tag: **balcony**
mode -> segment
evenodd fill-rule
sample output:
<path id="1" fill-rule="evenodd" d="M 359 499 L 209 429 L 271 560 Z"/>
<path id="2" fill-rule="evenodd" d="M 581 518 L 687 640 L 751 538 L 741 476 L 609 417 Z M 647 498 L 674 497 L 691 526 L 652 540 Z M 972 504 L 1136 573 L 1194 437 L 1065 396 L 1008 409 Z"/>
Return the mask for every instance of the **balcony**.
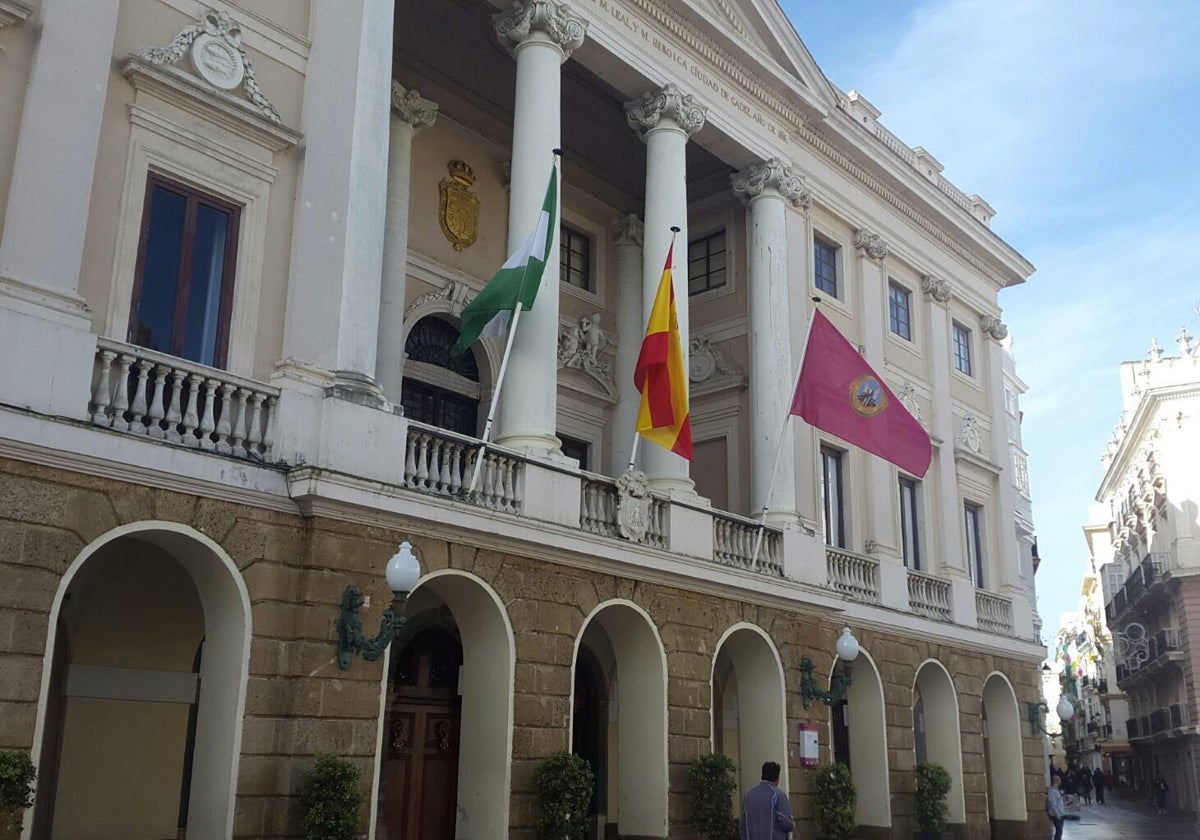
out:
<path id="1" fill-rule="evenodd" d="M 1139 718 L 1131 718 L 1126 720 L 1127 736 L 1131 739 L 1141 737 L 1140 722 Z"/>
<path id="2" fill-rule="evenodd" d="M 849 599 L 870 604 L 877 604 L 881 603 L 879 577 L 879 561 L 875 559 L 830 546 L 826 548 L 827 578 L 828 586 Z"/>
<path id="3" fill-rule="evenodd" d="M 1151 593 L 1158 591 L 1157 587 L 1169 573 L 1171 562 L 1171 554 L 1163 552 L 1147 553 L 1143 559 L 1129 574 L 1120 588 L 1115 590 L 1112 598 L 1105 607 L 1105 614 L 1109 623 L 1114 623 L 1129 609 L 1135 608 L 1144 597 Z"/>
<path id="4" fill-rule="evenodd" d="M 1012 635 L 1012 603 L 1010 599 L 981 590 L 975 590 L 976 604 L 979 628 L 989 632 L 1006 635 Z"/>
<path id="5" fill-rule="evenodd" d="M 907 569 L 908 600 L 910 611 L 939 621 L 952 622 L 951 591 L 950 581 L 911 569 Z"/>
<path id="6" fill-rule="evenodd" d="M 1144 679 L 1148 679 L 1170 662 L 1182 660 L 1185 656 L 1180 647 L 1179 630 L 1165 627 L 1144 641 L 1144 648 L 1133 647 L 1124 663 L 1116 665 L 1117 684 L 1124 689 Z"/>

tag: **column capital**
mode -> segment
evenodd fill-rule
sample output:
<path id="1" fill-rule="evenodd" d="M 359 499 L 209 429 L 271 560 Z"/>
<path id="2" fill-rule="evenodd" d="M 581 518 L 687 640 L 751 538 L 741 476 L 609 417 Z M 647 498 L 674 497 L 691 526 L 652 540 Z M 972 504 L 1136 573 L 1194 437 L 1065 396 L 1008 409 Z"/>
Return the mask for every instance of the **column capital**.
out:
<path id="1" fill-rule="evenodd" d="M 33 11 L 31 3 L 26 0 L 0 0 L 0 30 L 7 26 L 18 25 L 30 17 Z"/>
<path id="2" fill-rule="evenodd" d="M 1008 336 L 1008 327 L 997 317 L 988 315 L 984 315 L 980 317 L 981 332 L 997 341 L 1002 341 Z"/>
<path id="3" fill-rule="evenodd" d="M 535 33 L 539 33 L 560 49 L 565 61 L 573 51 L 581 46 L 586 36 L 588 21 L 573 12 L 567 3 L 544 0 L 513 0 L 511 8 L 493 15 L 493 23 L 498 41 L 503 48 L 512 54 Z"/>
<path id="4" fill-rule="evenodd" d="M 953 296 L 953 292 L 951 284 L 946 279 L 932 275 L 922 275 L 920 282 L 921 290 L 930 298 L 940 303 L 946 303 L 950 301 Z"/>
<path id="5" fill-rule="evenodd" d="M 625 104 L 626 115 L 629 126 L 641 136 L 658 127 L 663 119 L 670 119 L 689 137 L 702 127 L 706 119 L 707 109 L 696 102 L 692 95 L 682 93 L 672 82 L 656 91 L 649 91 L 638 98 Z"/>
<path id="6" fill-rule="evenodd" d="M 644 226 L 642 220 L 635 214 L 628 214 L 617 219 L 612 226 L 612 232 L 615 245 L 620 246 L 631 245 L 643 248 L 644 242 Z"/>
<path id="7" fill-rule="evenodd" d="M 744 203 L 748 204 L 761 195 L 775 193 L 793 205 L 806 208 L 812 205 L 812 192 L 804 178 L 777 158 L 771 158 L 732 175 L 730 179 L 733 191 Z"/>
<path id="8" fill-rule="evenodd" d="M 424 98 L 414 89 L 407 89 L 393 78 L 391 88 L 391 108 L 393 113 L 398 119 L 411 125 L 416 132 L 433 126 L 436 120 L 438 112 L 438 104 Z"/>
<path id="9" fill-rule="evenodd" d="M 865 229 L 857 229 L 854 234 L 854 244 L 856 248 L 864 253 L 870 260 L 881 260 L 887 257 L 889 252 L 889 246 L 880 235 Z"/>

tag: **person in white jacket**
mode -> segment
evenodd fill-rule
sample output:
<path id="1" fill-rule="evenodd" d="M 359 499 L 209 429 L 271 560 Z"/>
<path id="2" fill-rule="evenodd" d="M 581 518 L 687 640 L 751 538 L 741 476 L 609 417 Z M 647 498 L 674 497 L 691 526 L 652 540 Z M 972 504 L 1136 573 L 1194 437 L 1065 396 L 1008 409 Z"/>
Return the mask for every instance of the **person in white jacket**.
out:
<path id="1" fill-rule="evenodd" d="M 1062 840 L 1065 810 L 1064 801 L 1060 791 L 1061 777 L 1055 774 L 1051 779 L 1051 785 L 1047 792 L 1046 811 L 1054 827 L 1054 840 Z"/>

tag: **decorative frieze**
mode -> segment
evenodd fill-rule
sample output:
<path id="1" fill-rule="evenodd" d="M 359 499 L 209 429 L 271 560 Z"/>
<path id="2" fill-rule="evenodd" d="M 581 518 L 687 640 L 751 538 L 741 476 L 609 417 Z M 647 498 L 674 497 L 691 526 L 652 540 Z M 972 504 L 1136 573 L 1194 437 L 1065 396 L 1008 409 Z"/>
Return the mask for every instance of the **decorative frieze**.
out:
<path id="1" fill-rule="evenodd" d="M 865 253 L 868 258 L 874 260 L 881 260 L 887 257 L 889 252 L 889 247 L 880 235 L 871 231 L 863 229 L 857 229 L 854 234 L 854 244 L 857 249 Z"/>
<path id="2" fill-rule="evenodd" d="M 439 106 L 432 101 L 422 98 L 416 90 L 407 89 L 398 82 L 393 79 L 391 91 L 391 105 L 393 113 L 402 121 L 410 124 L 415 132 L 433 126 L 436 120 Z"/>
<path id="3" fill-rule="evenodd" d="M 612 386 L 613 371 L 611 362 L 604 356 L 605 351 L 617 343 L 615 339 L 600 327 L 601 316 L 599 312 L 580 319 L 577 323 L 565 325 L 561 330 L 559 339 L 558 358 L 559 367 L 581 370 Z"/>
<path id="4" fill-rule="evenodd" d="M 451 280 L 439 289 L 425 293 L 415 298 L 404 310 L 404 323 L 409 327 L 422 317 L 435 312 L 446 313 L 459 318 L 464 308 L 475 294 L 470 287 L 463 283 Z"/>
<path id="5" fill-rule="evenodd" d="M 983 439 L 978 418 L 974 415 L 968 414 L 963 416 L 961 423 L 960 434 L 956 441 L 959 446 L 977 455 L 983 455 Z"/>
<path id="6" fill-rule="evenodd" d="M 587 32 L 588 22 L 573 12 L 568 4 L 549 0 L 514 0 L 510 9 L 493 15 L 493 22 L 498 42 L 511 54 L 536 32 L 546 37 L 562 51 L 564 61 L 583 44 Z"/>
<path id="7" fill-rule="evenodd" d="M 682 93 L 675 84 L 671 83 L 656 91 L 649 91 L 637 99 L 625 104 L 627 123 L 641 136 L 658 127 L 662 119 L 669 119 L 690 136 L 703 127 L 707 114 L 707 108 L 697 103 L 692 95 Z"/>
<path id="8" fill-rule="evenodd" d="M 746 372 L 725 353 L 713 339 L 704 335 L 693 335 L 689 342 L 689 380 L 694 384 L 708 383 L 739 386 L 746 383 Z"/>
<path id="9" fill-rule="evenodd" d="M 794 205 L 806 208 L 811 206 L 813 198 L 811 189 L 803 178 L 777 158 L 773 158 L 753 165 L 747 169 L 731 175 L 731 183 L 734 193 L 745 203 L 749 204 L 752 200 L 768 191 L 775 191 L 785 200 Z"/>
<path id="10" fill-rule="evenodd" d="M 946 303 L 950 301 L 953 296 L 952 286 L 946 279 L 930 275 L 922 275 L 920 282 L 920 286 L 923 293 L 929 298 L 941 303 Z"/>
<path id="11" fill-rule="evenodd" d="M 980 318 L 981 331 L 995 340 L 1000 341 L 1004 340 L 1008 334 L 1008 327 L 997 317 L 984 315 Z"/>

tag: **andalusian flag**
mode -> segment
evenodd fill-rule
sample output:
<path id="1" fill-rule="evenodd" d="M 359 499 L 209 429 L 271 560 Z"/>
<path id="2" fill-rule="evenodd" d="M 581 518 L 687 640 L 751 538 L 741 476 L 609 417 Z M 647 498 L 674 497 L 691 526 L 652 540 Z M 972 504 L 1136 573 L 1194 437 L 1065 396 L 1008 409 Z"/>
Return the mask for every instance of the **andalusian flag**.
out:
<path id="1" fill-rule="evenodd" d="M 688 398 L 688 383 L 685 373 L 672 276 L 673 241 L 648 321 L 646 333 L 634 373 L 635 386 L 641 394 L 636 430 L 645 438 L 687 459 L 692 460 L 692 446 Z"/>
<path id="2" fill-rule="evenodd" d="M 464 310 L 461 317 L 461 335 L 451 350 L 453 356 L 461 355 L 479 338 L 505 335 L 518 301 L 525 312 L 532 309 L 551 250 L 556 229 L 557 187 L 557 167 L 552 167 L 543 205 L 534 227 L 520 248 L 510 256 L 497 273 Z"/>

